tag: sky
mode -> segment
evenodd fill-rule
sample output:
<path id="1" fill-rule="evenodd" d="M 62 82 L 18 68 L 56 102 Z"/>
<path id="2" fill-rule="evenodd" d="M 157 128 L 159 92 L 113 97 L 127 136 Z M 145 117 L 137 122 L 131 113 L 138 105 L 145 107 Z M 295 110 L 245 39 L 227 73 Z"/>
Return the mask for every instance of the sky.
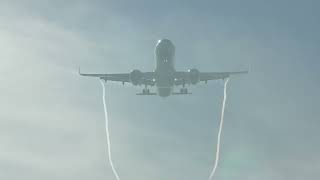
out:
<path id="1" fill-rule="evenodd" d="M 229 82 L 220 160 L 215 179 L 223 180 L 230 179 L 246 180 L 257 179 L 293 180 L 316 179 L 320 176 L 319 109 L 320 46 L 319 1 L 278 0 L 172 1 L 151 1 L 81 0 L 31 1 L 0 0 L 0 144 L 0 179 L 24 180 L 115 179 L 107 162 L 106 141 L 101 87 L 98 80 L 77 75 L 78 67 L 84 72 L 111 73 L 126 73 L 136 69 L 143 71 L 154 71 L 154 47 L 158 39 L 165 38 L 171 39 L 176 47 L 176 70 L 196 68 L 202 71 L 230 71 L 249 70 L 249 74 L 232 78 Z M 128 84 L 123 87 L 121 83 L 107 83 L 107 104 L 109 113 L 113 161 L 122 180 L 146 180 L 207 179 L 213 166 L 223 91 L 223 81 L 215 81 L 188 88 L 193 94 L 189 96 L 171 96 L 165 99 L 158 97 L 142 97 L 134 95 L 142 89 Z"/>

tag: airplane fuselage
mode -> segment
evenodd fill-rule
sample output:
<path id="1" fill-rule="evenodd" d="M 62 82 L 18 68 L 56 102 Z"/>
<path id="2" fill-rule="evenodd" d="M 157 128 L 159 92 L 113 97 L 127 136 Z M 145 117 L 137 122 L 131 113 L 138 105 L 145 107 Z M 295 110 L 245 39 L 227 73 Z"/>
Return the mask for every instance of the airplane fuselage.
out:
<path id="1" fill-rule="evenodd" d="M 174 44 L 169 40 L 167 39 L 161 39 L 163 40 L 159 40 L 155 48 L 155 54 L 156 66 L 155 71 L 157 75 L 156 76 L 156 84 L 158 95 L 162 97 L 166 97 L 170 95 L 172 92 L 174 84 L 174 74 L 176 71 L 174 66 L 175 48 Z"/>

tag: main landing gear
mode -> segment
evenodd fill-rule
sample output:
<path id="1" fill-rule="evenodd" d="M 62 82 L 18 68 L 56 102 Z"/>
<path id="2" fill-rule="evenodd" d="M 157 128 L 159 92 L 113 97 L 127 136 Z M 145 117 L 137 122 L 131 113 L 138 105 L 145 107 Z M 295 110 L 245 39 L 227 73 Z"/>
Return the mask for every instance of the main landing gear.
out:
<path id="1" fill-rule="evenodd" d="M 187 94 L 188 93 L 188 89 L 186 88 L 181 88 L 180 91 L 180 93 L 185 94 Z"/>
<path id="2" fill-rule="evenodd" d="M 144 94 L 149 94 L 150 92 L 150 90 L 148 89 L 143 89 L 142 92 Z"/>
<path id="3" fill-rule="evenodd" d="M 150 94 L 150 88 L 149 90 L 147 86 L 144 86 L 146 87 L 142 90 L 142 94 Z"/>
<path id="4" fill-rule="evenodd" d="M 185 88 L 185 84 L 184 83 L 181 89 L 180 88 L 180 93 L 183 94 L 188 94 L 188 90 L 189 89 Z"/>

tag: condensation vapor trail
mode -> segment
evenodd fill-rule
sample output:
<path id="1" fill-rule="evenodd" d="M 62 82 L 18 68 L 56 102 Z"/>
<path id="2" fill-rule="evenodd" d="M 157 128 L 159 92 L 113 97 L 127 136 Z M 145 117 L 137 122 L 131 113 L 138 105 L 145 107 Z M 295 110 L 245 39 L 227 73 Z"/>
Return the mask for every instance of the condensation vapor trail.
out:
<path id="1" fill-rule="evenodd" d="M 105 124 L 107 140 L 107 145 L 108 155 L 109 163 L 111 167 L 115 177 L 116 177 L 117 180 L 121 180 L 120 179 L 116 170 L 114 167 L 112 159 L 111 150 L 110 136 L 109 131 L 109 125 L 107 109 L 106 105 L 105 96 L 106 96 L 105 85 L 103 81 L 104 80 L 100 80 L 101 86 L 102 84 L 103 92 L 103 102 L 105 118 Z"/>
<path id="2" fill-rule="evenodd" d="M 209 177 L 209 180 L 211 180 L 215 174 L 217 166 L 218 166 L 219 159 L 220 147 L 221 134 L 223 125 L 224 117 L 225 106 L 227 95 L 227 86 L 229 79 L 230 78 L 226 79 L 225 83 L 224 84 L 224 94 L 222 106 L 221 116 L 219 129 L 218 134 L 217 140 L 216 153 L 215 161 L 214 166 L 211 173 Z"/>

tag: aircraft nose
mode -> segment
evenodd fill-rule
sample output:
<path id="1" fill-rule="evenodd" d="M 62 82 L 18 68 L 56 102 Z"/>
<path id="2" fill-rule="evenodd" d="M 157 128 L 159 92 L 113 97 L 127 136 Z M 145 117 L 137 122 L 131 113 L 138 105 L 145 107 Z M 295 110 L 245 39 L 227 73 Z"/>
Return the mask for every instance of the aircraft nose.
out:
<path id="1" fill-rule="evenodd" d="M 161 56 L 165 56 L 169 57 L 174 55 L 175 49 L 175 47 L 173 43 L 168 39 L 162 39 L 160 40 L 159 40 L 156 46 L 155 51 L 157 55 Z"/>
<path id="2" fill-rule="evenodd" d="M 166 38 L 160 40 L 159 39 L 158 44 L 168 45 L 172 45 L 173 43 L 168 39 L 164 39 Z"/>

